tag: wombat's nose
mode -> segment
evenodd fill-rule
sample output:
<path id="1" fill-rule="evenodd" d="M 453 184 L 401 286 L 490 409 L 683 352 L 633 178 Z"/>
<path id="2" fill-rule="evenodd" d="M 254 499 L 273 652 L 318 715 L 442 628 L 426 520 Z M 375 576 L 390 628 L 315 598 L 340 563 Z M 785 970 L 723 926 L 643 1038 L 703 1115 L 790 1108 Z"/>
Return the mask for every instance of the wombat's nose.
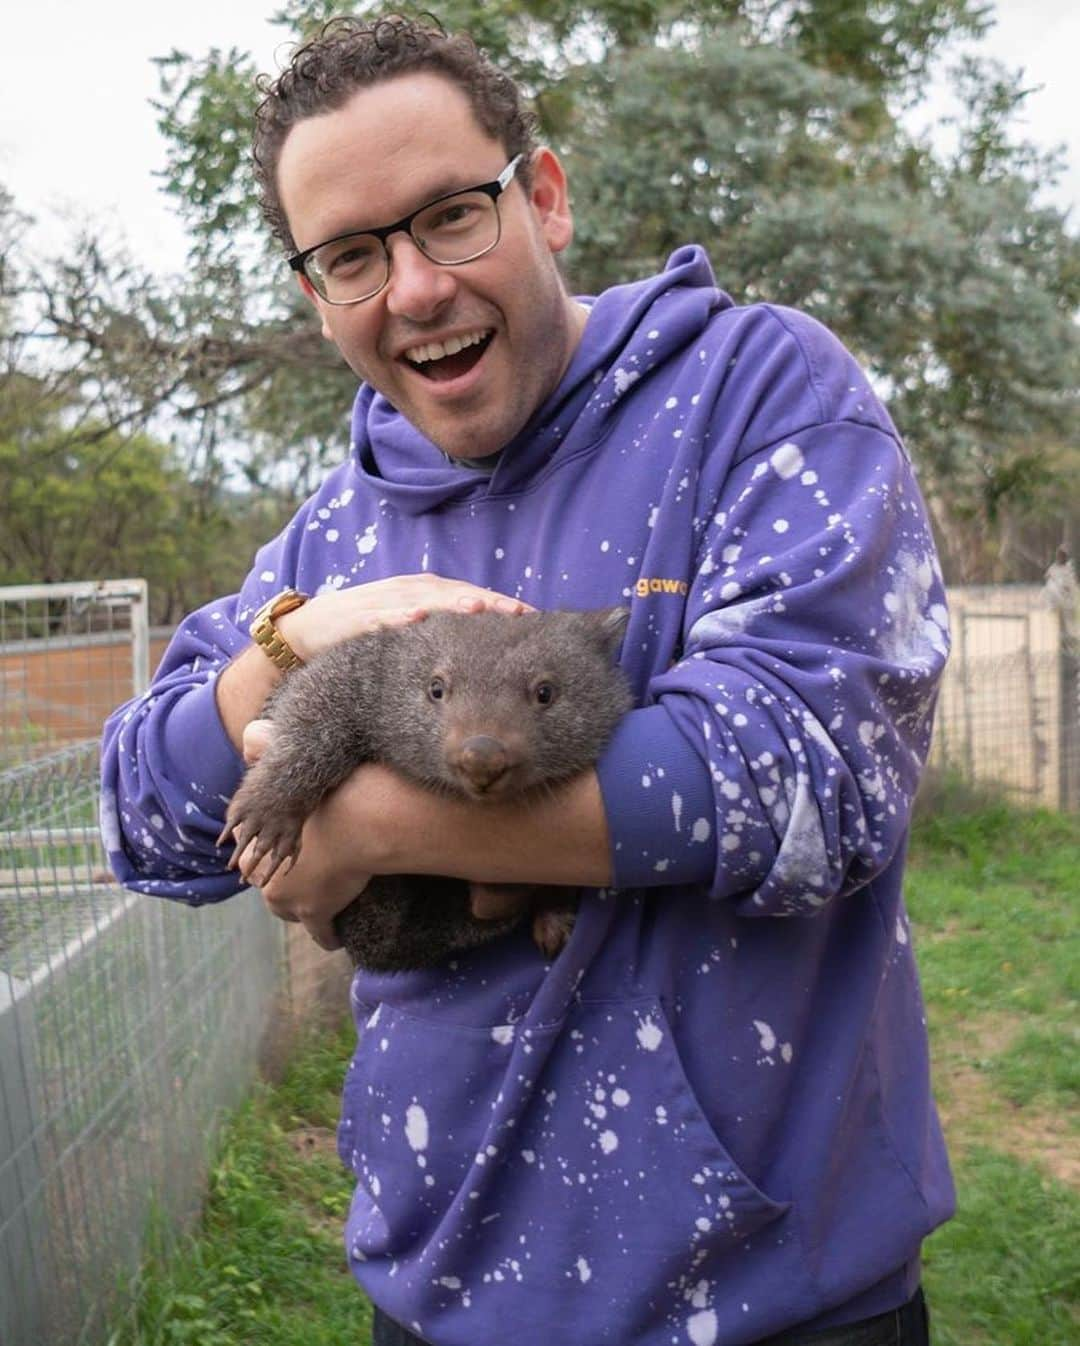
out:
<path id="1" fill-rule="evenodd" d="M 465 740 L 461 746 L 457 765 L 469 782 L 478 790 L 487 790 L 505 775 L 511 764 L 505 745 L 497 739 L 487 735 L 475 735 Z"/>

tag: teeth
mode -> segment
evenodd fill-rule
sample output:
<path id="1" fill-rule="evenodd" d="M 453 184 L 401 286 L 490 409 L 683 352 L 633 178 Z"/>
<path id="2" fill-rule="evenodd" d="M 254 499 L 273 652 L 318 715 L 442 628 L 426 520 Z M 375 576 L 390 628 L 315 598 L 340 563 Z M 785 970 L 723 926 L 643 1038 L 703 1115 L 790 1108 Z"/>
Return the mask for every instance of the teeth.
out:
<path id="1" fill-rule="evenodd" d="M 434 342 L 412 348 L 405 353 L 405 357 L 409 362 L 417 365 L 441 359 L 457 353 L 463 349 L 480 343 L 490 335 L 490 329 L 485 329 L 458 337 L 450 336 L 444 343 Z"/>

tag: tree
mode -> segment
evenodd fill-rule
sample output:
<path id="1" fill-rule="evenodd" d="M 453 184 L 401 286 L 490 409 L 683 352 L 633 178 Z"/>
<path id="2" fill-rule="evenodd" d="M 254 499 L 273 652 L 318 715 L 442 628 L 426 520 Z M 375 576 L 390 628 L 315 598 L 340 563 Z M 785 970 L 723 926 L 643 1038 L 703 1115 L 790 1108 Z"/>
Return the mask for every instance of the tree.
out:
<path id="1" fill-rule="evenodd" d="M 591 125 L 570 151 L 570 177 L 581 203 L 577 260 L 600 283 L 656 269 L 676 244 L 691 238 L 706 243 L 723 284 L 740 299 L 763 299 L 807 309 L 839 334 L 869 369 L 914 452 L 954 571 L 984 566 L 988 556 L 954 545 L 958 523 L 993 537 L 1012 508 L 1029 508 L 1056 475 L 1057 463 L 1045 444 L 1075 442 L 1080 364 L 1074 315 L 1080 300 L 1080 250 L 1059 213 L 1036 203 L 1037 188 L 1053 165 L 1004 138 L 1009 119 L 1023 95 L 995 72 L 967 68 L 968 121 L 953 161 L 941 161 L 893 125 L 852 151 L 851 124 L 860 123 L 877 95 L 860 82 L 809 66 L 791 46 L 753 43 L 732 30 L 685 50 L 653 46 L 615 52 L 588 76 L 605 87 L 588 100 Z"/>
<path id="2" fill-rule="evenodd" d="M 137 575 L 149 581 L 152 621 L 172 625 L 190 610 L 239 585 L 250 566 L 253 549 L 284 522 L 293 504 L 276 496 L 205 489 L 181 468 L 170 448 L 143 434 L 71 435 L 63 408 L 51 405 L 29 377 L 15 375 L 0 380 L 0 584 L 41 583 Z"/>
<path id="3" fill-rule="evenodd" d="M 105 306 L 100 292 L 103 275 L 118 284 L 117 274 L 78 265 L 79 258 L 45 269 L 19 253 L 26 223 L 7 194 L 0 191 L 0 542 L 0 585 L 139 575 L 149 579 L 153 620 L 170 622 L 239 581 L 247 571 L 254 546 L 285 521 L 294 501 L 276 492 L 238 495 L 225 490 L 220 461 L 213 458 L 197 472 L 190 457 L 139 429 L 161 405 L 162 372 L 152 345 L 140 347 L 155 300 L 148 295 L 146 311 Z M 75 315 L 93 329 L 93 342 L 79 340 Z M 33 351 L 39 338 L 47 344 L 44 358 Z M 90 263 L 101 253 L 88 247 L 83 256 Z M 164 357 L 172 348 L 158 339 Z"/>

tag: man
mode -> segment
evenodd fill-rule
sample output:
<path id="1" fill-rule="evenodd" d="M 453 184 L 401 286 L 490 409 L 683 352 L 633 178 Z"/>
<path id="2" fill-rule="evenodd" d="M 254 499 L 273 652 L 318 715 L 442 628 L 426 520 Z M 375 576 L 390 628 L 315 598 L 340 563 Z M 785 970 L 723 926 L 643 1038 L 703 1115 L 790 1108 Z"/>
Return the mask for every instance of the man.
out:
<path id="1" fill-rule="evenodd" d="M 515 88 L 462 40 L 395 18 L 374 26 L 339 21 L 293 59 L 260 108 L 255 147 L 267 211 L 327 335 L 363 381 L 353 412 L 353 454 L 259 557 L 240 594 L 205 608 L 181 625 L 148 697 L 117 712 L 106 733 L 102 820 L 117 874 L 137 889 L 198 903 L 229 896 L 237 885 L 215 840 L 246 749 L 258 751 L 260 705 L 293 661 L 380 621 L 418 620 L 435 606 L 632 607 L 621 662 L 638 698 L 594 772 L 536 804 L 476 806 L 427 795 L 376 764 L 363 767 L 312 816 L 299 863 L 264 888 L 271 908 L 333 946 L 332 918 L 375 872 L 447 873 L 474 881 L 583 885 L 580 914 L 568 948 L 547 965 L 524 931 L 433 971 L 356 976 L 351 997 L 361 1038 L 344 1087 L 339 1152 L 359 1179 L 345 1233 L 350 1266 L 378 1307 L 375 1343 L 624 1345 L 926 1342 L 919 1244 L 952 1210 L 951 1180 L 929 1091 L 925 1031 L 900 882 L 911 810 L 948 637 L 941 580 L 918 490 L 894 428 L 852 358 L 818 324 L 785 309 L 737 307 L 717 288 L 700 249 L 679 249 L 661 275 L 579 302 L 567 294 L 555 262 L 573 236 L 566 182 L 557 157 L 535 143 Z"/>

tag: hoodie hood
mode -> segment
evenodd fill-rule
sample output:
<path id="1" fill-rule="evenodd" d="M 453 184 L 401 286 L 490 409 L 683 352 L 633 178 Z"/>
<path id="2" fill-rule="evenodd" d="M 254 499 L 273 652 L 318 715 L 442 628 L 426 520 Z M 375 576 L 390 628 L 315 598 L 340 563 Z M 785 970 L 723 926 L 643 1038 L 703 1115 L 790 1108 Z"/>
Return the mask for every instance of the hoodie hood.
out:
<path id="1" fill-rule="evenodd" d="M 352 413 L 352 445 L 356 470 L 402 513 L 418 515 L 448 504 L 506 495 L 525 488 L 546 467 L 603 439 L 615 408 L 626 391 L 677 352 L 681 352 L 717 310 L 733 306 L 731 298 L 717 289 L 709 261 L 701 248 L 693 244 L 673 252 L 663 272 L 646 280 L 613 287 L 596 299 L 581 298 L 591 312 L 578 347 L 557 389 L 513 440 L 504 447 L 493 474 L 479 473 L 450 462 L 442 450 L 398 413 L 392 404 L 367 383 L 360 387 Z"/>

